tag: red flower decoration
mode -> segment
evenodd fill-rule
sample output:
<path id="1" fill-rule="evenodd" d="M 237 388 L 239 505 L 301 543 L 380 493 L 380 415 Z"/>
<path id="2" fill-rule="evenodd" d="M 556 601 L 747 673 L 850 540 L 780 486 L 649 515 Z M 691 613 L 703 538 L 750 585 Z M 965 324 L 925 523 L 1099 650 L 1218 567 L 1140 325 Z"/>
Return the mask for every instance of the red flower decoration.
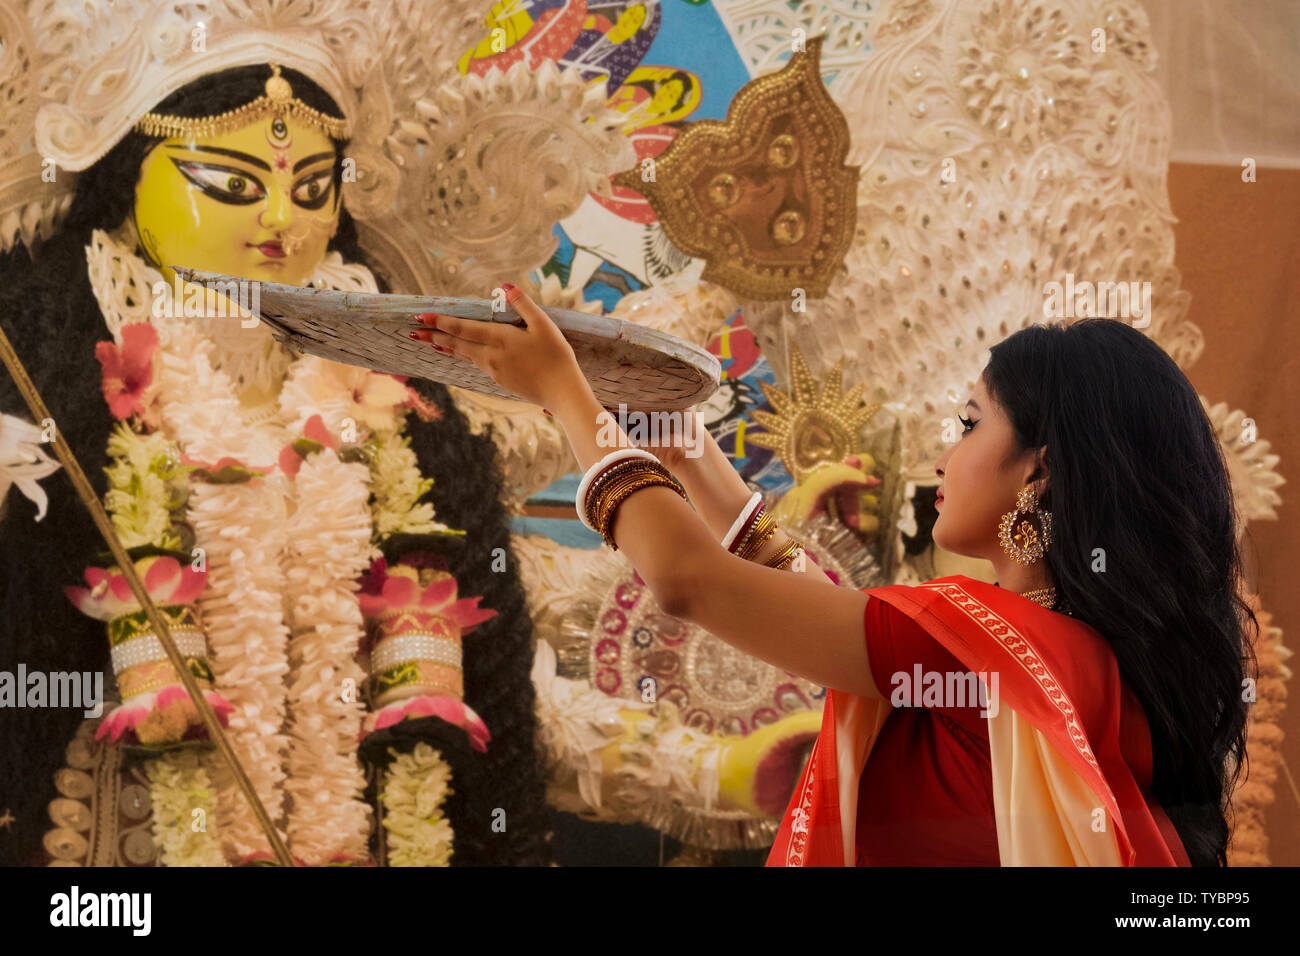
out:
<path id="1" fill-rule="evenodd" d="M 262 467 L 247 465 L 232 457 L 226 456 L 213 463 L 207 463 L 182 454 L 180 463 L 192 469 L 191 476 L 214 484 L 231 484 L 244 482 L 267 475 L 273 470 L 271 466 Z"/>
<path id="2" fill-rule="evenodd" d="M 135 414 L 143 414 L 145 410 L 144 394 L 153 381 L 153 356 L 158 344 L 157 330 L 149 323 L 130 323 L 121 327 L 122 346 L 110 341 L 96 343 L 95 355 L 103 369 L 102 391 L 111 413 L 116 419 L 123 420 Z"/>
<path id="3" fill-rule="evenodd" d="M 369 568 L 360 578 L 360 593 L 365 595 L 376 596 L 380 595 L 384 584 L 387 578 L 387 560 L 382 556 L 375 559 Z"/>
<path id="4" fill-rule="evenodd" d="M 417 393 L 413 387 L 407 386 L 407 398 L 403 406 L 413 411 L 422 421 L 429 422 L 442 419 L 442 410 L 436 405 L 427 401 Z"/>
<path id="5" fill-rule="evenodd" d="M 315 414 L 304 423 L 304 437 L 284 446 L 279 455 L 279 465 L 282 471 L 291 478 L 295 477 L 307 455 L 320 451 L 326 446 L 337 451 L 340 447 L 338 442 L 325 426 L 321 414 Z"/>

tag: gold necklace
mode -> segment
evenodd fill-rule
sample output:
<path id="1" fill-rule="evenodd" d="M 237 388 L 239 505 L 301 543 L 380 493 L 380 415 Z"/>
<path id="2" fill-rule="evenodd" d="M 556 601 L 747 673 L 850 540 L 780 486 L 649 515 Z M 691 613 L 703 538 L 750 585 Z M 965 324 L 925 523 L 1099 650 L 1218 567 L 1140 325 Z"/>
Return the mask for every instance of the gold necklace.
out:
<path id="1" fill-rule="evenodd" d="M 1056 602 L 1057 591 L 1055 587 L 1049 586 L 1044 588 L 1036 589 L 1021 593 L 1022 596 L 1051 610 Z M 1061 608 L 1056 609 L 1062 613 L 1073 616 L 1066 602 L 1062 602 Z"/>
<path id="2" fill-rule="evenodd" d="M 1038 589 L 1034 589 L 1024 592 L 1015 592 L 1022 596 L 1051 610 L 1056 601 L 1056 589 L 1053 585 Z M 1061 605 L 1057 610 L 1061 613 L 1073 616 L 1072 612 L 1067 603 L 1063 601 Z M 995 582 L 994 586 L 1000 586 Z"/>

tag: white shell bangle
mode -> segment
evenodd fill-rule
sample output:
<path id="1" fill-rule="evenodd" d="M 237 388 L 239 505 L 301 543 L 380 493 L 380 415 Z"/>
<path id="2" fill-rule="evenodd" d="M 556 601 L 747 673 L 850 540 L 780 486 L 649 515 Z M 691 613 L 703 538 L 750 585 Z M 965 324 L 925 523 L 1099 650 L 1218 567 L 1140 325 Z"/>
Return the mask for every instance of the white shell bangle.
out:
<path id="1" fill-rule="evenodd" d="M 740 512 L 722 541 L 722 546 L 730 551 L 737 535 L 754 513 L 756 509 L 762 507 L 763 501 L 761 492 L 755 491 Z"/>

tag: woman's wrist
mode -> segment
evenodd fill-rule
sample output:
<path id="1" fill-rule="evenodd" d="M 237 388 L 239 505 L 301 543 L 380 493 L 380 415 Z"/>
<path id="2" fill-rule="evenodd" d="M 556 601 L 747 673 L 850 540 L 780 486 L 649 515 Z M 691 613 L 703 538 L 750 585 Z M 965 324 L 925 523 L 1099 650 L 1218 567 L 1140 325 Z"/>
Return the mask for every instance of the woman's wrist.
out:
<path id="1" fill-rule="evenodd" d="M 711 439 L 705 441 L 702 455 L 683 464 L 674 474 L 681 483 L 694 507 L 704 520 L 717 540 L 721 541 L 753 493 L 723 451 Z"/>
<path id="2" fill-rule="evenodd" d="M 720 541 L 751 496 L 752 491 L 714 440 L 706 433 L 699 445 L 701 453 L 694 457 L 683 456 L 670 470 L 686 492 L 691 504 L 706 523 L 716 539 Z M 548 392 L 548 408 L 561 422 L 581 469 L 585 471 L 618 447 L 634 448 L 618 425 L 617 419 L 600 404 L 580 370 L 576 370 Z M 619 444 L 610 444 L 611 434 Z"/>
<path id="3" fill-rule="evenodd" d="M 612 428 L 617 436 L 621 434 L 617 421 L 600 403 L 579 369 L 574 376 L 570 377 L 549 393 L 548 408 L 559 421 L 564 430 L 581 469 L 586 470 L 618 446 L 609 444 L 607 440 Z M 625 436 L 619 441 L 627 442 Z"/>

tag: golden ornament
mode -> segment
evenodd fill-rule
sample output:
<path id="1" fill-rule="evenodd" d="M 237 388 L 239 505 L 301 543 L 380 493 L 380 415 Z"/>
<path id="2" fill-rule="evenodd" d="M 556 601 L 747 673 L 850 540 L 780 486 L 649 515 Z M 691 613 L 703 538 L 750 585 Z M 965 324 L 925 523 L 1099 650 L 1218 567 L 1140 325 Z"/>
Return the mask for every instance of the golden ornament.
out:
<path id="1" fill-rule="evenodd" d="M 789 299 L 796 289 L 813 298 L 824 296 L 852 241 L 856 222 L 858 168 L 844 165 L 850 143 L 849 128 L 843 113 L 827 91 L 818 68 L 822 37 L 815 37 L 778 72 L 756 78 L 741 88 L 732 100 L 725 121 L 707 120 L 690 123 L 647 168 L 646 163 L 614 175 L 613 183 L 642 193 L 655 211 L 670 241 L 687 254 L 707 260 L 702 279 L 722 285 L 745 300 Z"/>
<path id="2" fill-rule="evenodd" d="M 804 482 L 814 469 L 825 462 L 838 464 L 855 451 L 859 431 L 882 407 L 880 403 L 865 404 L 861 398 L 866 386 L 859 384 L 846 393 L 843 389 L 842 374 L 843 359 L 837 361 L 820 385 L 812 374 L 797 346 L 791 347 L 792 390 L 785 392 L 765 382 L 759 382 L 773 411 L 754 411 L 753 418 L 766 432 L 746 436 L 752 444 L 774 450 L 797 484 Z"/>

